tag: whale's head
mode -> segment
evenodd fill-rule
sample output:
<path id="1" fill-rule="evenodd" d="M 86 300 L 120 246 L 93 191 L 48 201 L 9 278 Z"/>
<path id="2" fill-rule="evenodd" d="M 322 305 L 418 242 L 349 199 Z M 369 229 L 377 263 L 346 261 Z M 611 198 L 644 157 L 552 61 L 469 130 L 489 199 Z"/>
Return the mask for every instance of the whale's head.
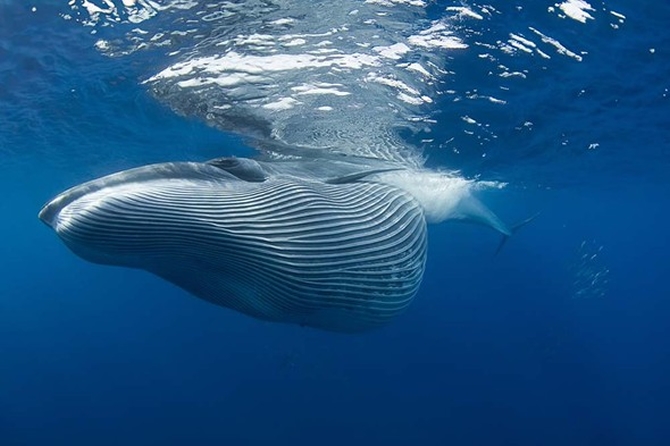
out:
<path id="1" fill-rule="evenodd" d="M 42 208 L 38 217 L 52 228 L 74 253 L 90 262 L 145 269 L 208 301 L 263 319 L 311 326 L 334 331 L 360 331 L 385 324 L 403 311 L 413 299 L 421 282 L 426 256 L 426 223 L 423 208 L 411 194 L 397 187 L 373 181 L 330 182 L 309 176 L 269 172 L 253 162 L 220 161 L 207 163 L 169 163 L 146 166 L 117 173 L 82 184 L 60 194 Z"/>
<path id="2" fill-rule="evenodd" d="M 158 239 L 164 236 L 175 237 L 169 231 L 170 225 L 187 224 L 190 206 L 198 207 L 198 203 L 194 198 L 197 190 L 216 190 L 221 194 L 244 188 L 247 183 L 224 170 L 202 163 L 163 163 L 127 170 L 99 178 L 68 189 L 51 200 L 39 211 L 39 218 L 54 230 L 70 249 L 84 259 L 97 263 L 125 266 L 136 266 L 143 261 L 142 257 L 150 252 L 149 244 L 161 245 Z"/>

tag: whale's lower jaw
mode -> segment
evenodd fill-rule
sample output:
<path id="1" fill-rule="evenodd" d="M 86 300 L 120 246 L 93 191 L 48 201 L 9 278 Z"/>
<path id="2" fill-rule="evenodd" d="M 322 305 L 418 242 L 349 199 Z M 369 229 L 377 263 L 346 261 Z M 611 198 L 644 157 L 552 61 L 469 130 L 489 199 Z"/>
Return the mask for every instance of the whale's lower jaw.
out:
<path id="1" fill-rule="evenodd" d="M 321 182 L 276 178 L 260 183 L 251 183 L 223 177 L 153 178 L 149 177 L 127 182 L 112 182 L 98 189 L 89 185 L 73 199 L 56 197 L 57 209 L 48 204 L 41 216 L 76 254 L 93 262 L 139 268 L 149 271 L 210 302 L 265 320 L 292 323 L 338 332 L 358 332 L 384 325 L 402 313 L 413 300 L 422 279 L 426 256 L 426 225 L 422 209 L 411 196 L 399 189 L 382 184 L 364 183 L 332 185 Z"/>

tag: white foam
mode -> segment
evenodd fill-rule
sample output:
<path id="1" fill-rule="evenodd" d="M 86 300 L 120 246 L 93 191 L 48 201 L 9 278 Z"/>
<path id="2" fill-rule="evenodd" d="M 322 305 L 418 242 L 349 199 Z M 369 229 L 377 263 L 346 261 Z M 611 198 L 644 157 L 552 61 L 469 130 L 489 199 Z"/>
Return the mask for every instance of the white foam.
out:
<path id="1" fill-rule="evenodd" d="M 499 74 L 499 76 L 503 78 L 516 77 L 518 77 L 524 79 L 527 77 L 524 73 L 516 71 L 512 72 L 513 71 L 505 71 Z"/>
<path id="2" fill-rule="evenodd" d="M 269 24 L 279 26 L 287 25 L 293 23 L 295 20 L 292 18 L 281 18 L 276 20 L 268 22 Z"/>
<path id="3" fill-rule="evenodd" d="M 535 48 L 536 44 L 533 42 L 521 36 L 516 34 L 510 33 L 510 38 L 514 40 L 519 42 L 525 46 L 531 48 Z"/>
<path id="4" fill-rule="evenodd" d="M 246 76 L 248 81 L 253 82 L 251 75 L 259 75 L 279 71 L 295 70 L 322 67 L 336 67 L 354 69 L 359 69 L 366 66 L 375 66 L 379 64 L 379 60 L 375 56 L 357 53 L 349 54 L 341 54 L 333 56 L 320 56 L 308 54 L 279 54 L 266 56 L 246 55 L 231 51 L 223 55 L 198 58 L 174 64 L 148 79 L 146 82 L 151 82 L 162 79 L 187 76 L 195 72 L 213 75 L 208 78 L 202 77 L 203 81 L 221 84 L 217 79 L 234 76 L 242 82 Z M 228 84 L 224 80 L 222 84 Z"/>
<path id="5" fill-rule="evenodd" d="M 262 105 L 263 108 L 271 110 L 287 110 L 292 108 L 296 105 L 301 103 L 299 101 L 291 97 L 285 97 L 273 102 Z"/>
<path id="6" fill-rule="evenodd" d="M 365 0 L 365 4 L 374 4 L 387 7 L 390 7 L 398 5 L 407 5 L 419 7 L 425 7 L 426 3 L 422 0 Z"/>
<path id="7" fill-rule="evenodd" d="M 109 42 L 105 40 L 101 39 L 97 41 L 96 41 L 94 45 L 99 51 L 103 51 L 104 52 L 108 50 L 109 50 L 110 46 Z"/>
<path id="8" fill-rule="evenodd" d="M 286 42 L 285 42 L 281 44 L 287 47 L 298 46 L 300 46 L 305 44 L 308 42 L 304 39 L 300 38 L 296 38 Z"/>
<path id="9" fill-rule="evenodd" d="M 556 49 L 558 53 L 566 56 L 571 57 L 580 62 L 584 59 L 579 55 L 572 51 L 568 49 L 555 39 L 545 35 L 538 30 L 532 27 L 529 27 L 530 30 L 539 36 L 543 42 L 548 44 L 552 46 Z"/>
<path id="10" fill-rule="evenodd" d="M 324 95 L 347 96 L 351 94 L 351 93 L 344 91 L 339 90 L 337 87 L 343 87 L 339 84 L 317 83 L 315 84 L 303 84 L 299 86 L 292 87 L 291 90 L 295 91 L 299 95 Z"/>
<path id="11" fill-rule="evenodd" d="M 382 182 L 403 189 L 413 196 L 420 204 L 424 210 L 427 223 L 439 223 L 455 216 L 458 207 L 463 199 L 467 199 L 476 182 L 457 176 L 444 173 L 425 171 L 399 171 L 380 174 L 378 176 Z"/>
<path id="12" fill-rule="evenodd" d="M 484 18 L 483 16 L 473 11 L 469 8 L 464 6 L 453 6 L 445 8 L 448 11 L 457 13 L 456 18 L 473 18 L 479 20 L 483 20 Z"/>
<path id="13" fill-rule="evenodd" d="M 412 95 L 418 95 L 421 93 L 419 91 L 411 87 L 399 80 L 394 78 L 384 76 L 380 76 L 374 73 L 370 73 L 366 76 L 365 80 L 369 82 L 373 82 L 388 86 Z"/>
<path id="14" fill-rule="evenodd" d="M 408 37 L 407 42 L 413 45 L 428 48 L 457 49 L 463 49 L 468 48 L 468 45 L 464 43 L 458 37 L 454 36 L 452 31 L 442 22 L 435 22 L 432 26 L 414 35 Z"/>
<path id="15" fill-rule="evenodd" d="M 108 14 L 116 12 L 116 7 L 111 0 L 104 0 L 104 4 L 108 7 L 106 8 L 101 7 L 92 3 L 87 0 L 83 0 L 82 5 L 87 11 L 89 15 L 104 14 Z"/>
<path id="16" fill-rule="evenodd" d="M 401 56 L 411 51 L 409 47 L 403 43 L 398 43 L 388 46 L 382 46 L 374 47 L 373 50 L 380 54 L 383 57 L 394 60 L 397 60 L 401 58 Z"/>
<path id="17" fill-rule="evenodd" d="M 492 103 L 504 105 L 507 102 L 504 100 L 493 97 L 494 96 L 481 95 L 474 93 L 476 94 L 471 94 L 466 97 L 469 99 L 473 99 L 471 100 L 480 99 L 485 99 Z"/>
<path id="18" fill-rule="evenodd" d="M 397 99 L 398 99 L 406 103 L 413 105 L 420 105 L 424 103 L 423 99 L 419 97 L 415 96 L 412 96 L 402 92 L 400 92 L 396 95 Z"/>
<path id="19" fill-rule="evenodd" d="M 513 39 L 510 39 L 508 42 L 510 46 L 527 53 L 532 54 L 533 50 L 532 49 Z"/>
<path id="20" fill-rule="evenodd" d="M 254 33 L 256 34 L 244 35 L 240 35 L 236 36 L 233 40 L 236 45 L 257 46 L 275 46 L 275 36 L 268 34 L 262 34 Z M 228 46 L 230 42 L 228 41 L 217 42 L 217 46 Z"/>
<path id="21" fill-rule="evenodd" d="M 113 0 L 102 0 L 98 1 L 104 6 L 99 6 L 88 0 L 82 0 L 81 5 L 89 15 L 89 20 L 84 20 L 83 24 L 89 26 L 94 26 L 103 19 L 111 19 L 116 22 L 126 21 L 130 23 L 140 23 L 155 17 L 159 12 L 172 9 L 185 10 L 190 9 L 198 5 L 198 0 L 164 0 L 160 2 L 152 0 L 122 0 L 118 7 Z M 76 10 L 75 1 L 71 0 L 68 4 Z M 123 8 L 123 13 L 118 9 Z"/>
<path id="22" fill-rule="evenodd" d="M 586 11 L 596 11 L 590 4 L 583 0 L 567 0 L 558 5 L 557 5 L 565 14 L 567 16 L 573 19 L 582 23 L 586 23 L 587 20 L 593 20 L 593 16 L 592 16 Z"/>
<path id="23" fill-rule="evenodd" d="M 540 49 L 536 49 L 536 53 L 540 55 L 542 57 L 546 59 L 551 59 L 551 56 L 550 56 L 541 50 Z"/>
<path id="24" fill-rule="evenodd" d="M 406 68 L 408 70 L 417 72 L 428 78 L 432 78 L 431 74 L 420 64 L 415 62 L 414 63 L 410 63 Z"/>
<path id="25" fill-rule="evenodd" d="M 390 87 L 398 91 L 396 98 L 406 103 L 414 105 L 420 105 L 426 103 L 431 103 L 434 101 L 429 96 L 421 95 L 420 91 L 407 85 L 403 82 L 395 78 L 387 76 L 381 76 L 375 73 L 368 73 L 364 81 L 376 83 Z"/>

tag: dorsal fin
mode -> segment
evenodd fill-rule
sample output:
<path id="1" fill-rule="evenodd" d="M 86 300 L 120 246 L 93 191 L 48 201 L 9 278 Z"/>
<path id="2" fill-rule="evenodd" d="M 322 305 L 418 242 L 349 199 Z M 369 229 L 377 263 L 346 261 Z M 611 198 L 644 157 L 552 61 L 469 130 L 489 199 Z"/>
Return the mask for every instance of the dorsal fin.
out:
<path id="1" fill-rule="evenodd" d="M 325 183 L 337 185 L 342 184 L 352 183 L 360 180 L 368 176 L 375 174 L 393 171 L 406 170 L 403 168 L 387 168 L 383 169 L 377 169 L 367 170 L 325 180 Z"/>

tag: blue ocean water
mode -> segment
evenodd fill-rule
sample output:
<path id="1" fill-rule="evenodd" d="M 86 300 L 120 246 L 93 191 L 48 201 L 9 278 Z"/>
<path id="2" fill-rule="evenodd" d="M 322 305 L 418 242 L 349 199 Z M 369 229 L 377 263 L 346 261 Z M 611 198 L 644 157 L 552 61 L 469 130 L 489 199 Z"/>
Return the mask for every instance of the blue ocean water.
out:
<path id="1" fill-rule="evenodd" d="M 455 23 L 456 32 L 469 47 L 444 57 L 446 88 L 463 94 L 436 96 L 430 134 L 408 134 L 409 141 L 424 146 L 429 166 L 460 169 L 465 175 L 509 183 L 506 188 L 483 191 L 479 197 L 509 223 L 542 211 L 494 257 L 498 235 L 482 227 L 445 223 L 430 227 L 429 259 L 421 290 L 407 313 L 387 327 L 366 334 L 342 335 L 260 321 L 208 304 L 144 272 L 89 264 L 73 255 L 37 217 L 41 205 L 65 188 L 114 171 L 153 162 L 254 154 L 237 134 L 214 129 L 197 116 L 181 116 L 153 96 L 141 80 L 164 67 L 165 56 L 159 49 L 124 58 L 101 54 L 94 42 L 114 27 L 84 27 L 65 2 L 0 2 L 0 151 L 2 170 L 0 285 L 0 445 L 65 444 L 254 444 L 661 445 L 670 444 L 670 306 L 668 217 L 670 213 L 669 144 L 670 7 L 662 2 L 591 2 L 585 23 L 565 16 L 555 2 L 499 2 L 489 5 L 470 4 L 472 11 L 492 10 L 491 19 Z M 581 61 L 552 52 L 550 59 L 501 50 L 512 34 L 534 40 L 542 52 L 557 48 L 529 30 L 531 26 L 581 57 Z M 454 3 L 438 2 L 427 5 L 430 19 L 440 19 Z M 500 64 L 526 77 L 489 75 Z M 496 60 L 481 57 L 485 48 Z M 476 99 L 489 96 L 505 103 Z"/>

